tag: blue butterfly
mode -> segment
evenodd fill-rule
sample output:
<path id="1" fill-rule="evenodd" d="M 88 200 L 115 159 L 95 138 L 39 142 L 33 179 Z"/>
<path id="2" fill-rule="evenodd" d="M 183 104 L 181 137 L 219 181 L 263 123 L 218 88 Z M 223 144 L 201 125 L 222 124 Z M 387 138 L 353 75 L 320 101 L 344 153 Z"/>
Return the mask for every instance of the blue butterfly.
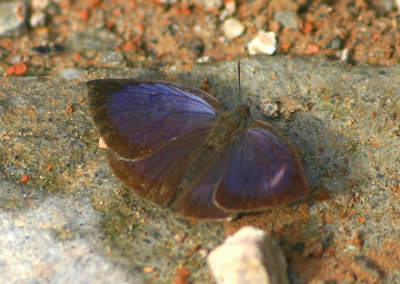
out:
<path id="1" fill-rule="evenodd" d="M 294 148 L 286 138 L 268 123 L 258 120 L 248 123 L 250 109 L 248 105 L 240 105 L 229 111 L 215 98 L 206 92 L 176 83 L 161 81 L 145 81 L 130 79 L 100 79 L 87 82 L 90 110 L 95 124 L 108 147 L 108 159 L 115 174 L 127 186 L 135 190 L 139 195 L 156 203 L 167 206 L 177 213 L 185 217 L 200 219 L 230 219 L 242 211 L 252 211 L 278 206 L 305 198 L 309 191 L 304 171 L 299 158 Z"/>

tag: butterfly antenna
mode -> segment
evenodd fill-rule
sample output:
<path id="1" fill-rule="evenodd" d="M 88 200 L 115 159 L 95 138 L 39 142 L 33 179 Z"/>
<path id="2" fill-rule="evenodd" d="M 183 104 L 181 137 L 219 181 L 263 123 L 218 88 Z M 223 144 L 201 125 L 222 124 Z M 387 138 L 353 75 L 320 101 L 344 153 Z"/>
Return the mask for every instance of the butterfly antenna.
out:
<path id="1" fill-rule="evenodd" d="M 238 76 L 239 92 L 239 96 L 240 104 L 242 104 L 241 93 L 241 83 L 240 72 L 241 74 L 240 69 L 240 59 L 239 57 L 238 64 Z"/>

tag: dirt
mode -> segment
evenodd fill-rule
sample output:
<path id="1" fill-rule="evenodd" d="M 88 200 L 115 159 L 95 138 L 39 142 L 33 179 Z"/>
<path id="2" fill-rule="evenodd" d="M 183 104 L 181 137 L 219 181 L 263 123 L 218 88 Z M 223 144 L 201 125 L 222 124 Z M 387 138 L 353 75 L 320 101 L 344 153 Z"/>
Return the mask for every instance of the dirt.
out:
<path id="1" fill-rule="evenodd" d="M 276 54 L 291 56 L 324 56 L 331 61 L 345 61 L 353 65 L 397 65 L 400 61 L 400 15 L 395 3 L 380 1 L 348 0 L 326 1 L 283 1 L 279 0 L 261 1 L 242 1 L 226 0 L 216 7 L 206 7 L 198 1 L 189 1 L 81 0 L 61 0 L 53 2 L 42 10 L 46 12 L 46 24 L 38 27 L 27 26 L 18 37 L 0 37 L 0 68 L 5 76 L 32 75 L 50 76 L 67 67 L 87 69 L 93 66 L 101 66 L 98 59 L 105 50 L 113 50 L 121 55 L 123 64 L 134 66 L 142 62 L 158 67 L 173 64 L 189 66 L 198 61 L 220 61 L 248 56 L 247 44 L 253 39 L 259 29 L 275 32 L 278 42 Z M 394 270 L 393 263 L 399 263 L 400 243 L 394 239 L 385 241 L 382 251 L 370 251 L 371 262 L 355 258 L 355 254 L 363 247 L 363 237 L 351 232 L 343 232 L 343 238 L 331 241 L 327 248 L 323 240 L 299 235 L 285 224 L 299 224 L 308 219 L 308 208 L 305 204 L 287 208 L 270 210 L 265 213 L 268 223 L 260 223 L 263 219 L 249 215 L 226 225 L 226 234 L 230 234 L 245 224 L 252 224 L 263 228 L 276 236 L 286 235 L 287 243 L 282 244 L 291 270 L 308 279 L 377 283 L 381 274 Z M 104 48 L 84 49 L 69 40 L 78 33 L 91 35 L 98 32 L 106 32 L 110 38 L 104 42 Z M 244 24 L 245 32 L 240 36 L 229 41 L 223 34 L 222 24 L 227 16 L 232 16 Z M 276 11 L 296 11 L 299 30 L 285 27 L 275 19 Z M 326 212 L 320 220 L 328 224 L 339 216 Z M 227 7 L 232 7 L 233 2 L 236 9 L 229 15 Z M 314 198 L 330 199 L 322 193 Z M 386 264 L 377 268 L 373 262 Z M 350 245 L 354 247 L 353 251 L 344 250 Z M 40 8 L 32 6 L 31 13 Z M 361 218 L 357 221 L 361 224 L 366 221 Z"/>
<path id="2" fill-rule="evenodd" d="M 96 63 L 95 59 L 100 50 L 83 51 L 66 42 L 73 33 L 85 33 L 92 29 L 109 31 L 114 37 L 109 43 L 115 51 L 121 53 L 126 61 L 133 64 L 140 59 L 154 65 L 164 65 L 172 63 L 189 64 L 199 60 L 217 61 L 241 57 L 248 55 L 247 45 L 255 36 L 259 29 L 275 32 L 278 40 L 277 54 L 313 56 L 326 56 L 330 61 L 343 59 L 353 64 L 369 64 L 388 65 L 397 64 L 400 59 L 400 39 L 399 14 L 394 3 L 390 9 L 384 7 L 386 3 L 359 1 L 276 1 L 228 1 L 214 8 L 208 8 L 194 1 L 178 1 L 173 4 L 166 4 L 161 1 L 88 0 L 84 1 L 63 0 L 55 2 L 43 9 L 47 14 L 47 23 L 43 26 L 27 28 L 19 38 L 0 38 L 2 57 L 0 65 L 8 75 L 26 73 L 25 66 L 12 67 L 18 55 L 32 72 L 48 75 L 55 66 L 71 65 L 85 68 Z M 240 36 L 232 40 L 225 38 L 222 29 L 223 20 L 229 16 L 227 7 L 235 3 L 234 13 L 229 13 L 244 24 L 245 32 Z M 283 27 L 274 17 L 276 11 L 296 11 L 299 30 Z M 41 9 L 32 6 L 32 13 Z"/>

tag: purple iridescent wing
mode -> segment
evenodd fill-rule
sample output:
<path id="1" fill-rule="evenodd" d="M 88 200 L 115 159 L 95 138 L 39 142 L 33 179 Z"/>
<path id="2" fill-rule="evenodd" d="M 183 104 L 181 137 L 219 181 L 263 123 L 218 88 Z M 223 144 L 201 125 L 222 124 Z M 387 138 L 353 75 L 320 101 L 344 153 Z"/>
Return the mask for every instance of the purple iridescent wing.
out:
<path id="1" fill-rule="evenodd" d="M 107 146 L 118 156 L 128 159 L 141 158 L 178 138 L 187 136 L 211 128 L 215 120 L 215 115 L 225 109 L 213 96 L 199 90 L 173 83 L 160 81 L 140 81 L 129 79 L 101 79 L 87 82 L 90 109 L 96 125 Z"/>
<path id="2" fill-rule="evenodd" d="M 249 210 L 258 210 L 264 208 L 277 206 L 295 201 L 304 198 L 308 195 L 308 188 L 306 178 L 299 158 L 294 149 L 284 136 L 267 123 L 260 121 L 255 121 L 238 136 L 234 149 L 231 154 L 229 164 L 221 181 L 214 194 L 215 203 L 223 209 L 244 211 Z"/>

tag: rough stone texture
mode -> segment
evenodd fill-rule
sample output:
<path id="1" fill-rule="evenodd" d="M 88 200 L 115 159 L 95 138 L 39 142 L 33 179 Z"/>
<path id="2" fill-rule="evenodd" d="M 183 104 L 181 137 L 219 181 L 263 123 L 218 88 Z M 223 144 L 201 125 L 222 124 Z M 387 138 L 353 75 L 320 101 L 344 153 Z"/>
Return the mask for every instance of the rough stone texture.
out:
<path id="1" fill-rule="evenodd" d="M 299 29 L 299 22 L 300 20 L 298 15 L 296 11 L 279 11 L 274 14 L 274 20 L 280 23 L 283 27 L 292 29 L 297 30 Z"/>
<path id="2" fill-rule="evenodd" d="M 250 226 L 245 226 L 232 236 L 226 239 L 223 244 L 211 251 L 207 259 L 208 264 L 212 274 L 215 278 L 216 282 L 220 284 L 224 283 L 237 284 L 245 283 L 274 284 L 289 284 L 286 272 L 287 266 L 284 254 L 279 246 L 274 239 L 269 236 L 263 231 Z"/>
<path id="3" fill-rule="evenodd" d="M 77 199 L 72 195 L 56 195 L 44 196 L 32 202 L 22 211 L 16 212 L 8 211 L 0 213 L 0 242 L 1 252 L 0 256 L 1 276 L 0 281 L 4 283 L 83 283 L 127 283 L 144 283 L 138 276 L 129 275 L 123 268 L 107 260 L 107 256 L 102 251 L 96 249 L 97 244 L 101 242 L 102 235 L 98 229 L 101 224 L 101 214 L 94 209 L 89 200 Z M 2 188 L 8 185 L 2 181 Z M 8 189 L 16 186 L 11 184 Z"/>
<path id="4" fill-rule="evenodd" d="M 11 2 L 6 2 L 0 3 L 0 37 L 9 36 L 15 36 L 19 34 L 26 23 L 27 7 L 24 1 L 17 1 L 13 2 L 9 1 Z"/>
<path id="5" fill-rule="evenodd" d="M 194 65 L 191 71 L 182 70 L 177 66 L 155 71 L 147 68 L 90 70 L 74 80 L 65 80 L 61 75 L 53 77 L 4 77 L 0 82 L 0 243 L 7 248 L 0 250 L 0 282 L 21 282 L 66 283 L 73 279 L 90 283 L 94 276 L 97 282 L 149 282 L 170 281 L 183 271 L 190 271 L 188 280 L 196 283 L 209 282 L 211 277 L 205 264 L 205 254 L 224 240 L 222 224 L 210 222 L 197 223 L 175 218 L 168 209 L 164 209 L 137 198 L 114 178 L 106 162 L 103 149 L 98 149 L 98 137 L 87 110 L 85 81 L 96 78 L 115 77 L 153 78 L 174 80 L 200 88 L 205 77 L 209 78 L 210 91 L 229 107 L 238 105 L 236 61 L 228 61 L 219 63 Z M 265 119 L 282 131 L 299 150 L 312 191 L 310 199 L 280 211 L 268 211 L 288 218 L 279 236 L 285 247 L 285 255 L 290 256 L 291 279 L 302 279 L 298 274 L 306 271 L 310 278 L 302 280 L 312 281 L 322 265 L 330 268 L 335 259 L 341 259 L 363 281 L 399 282 L 399 249 L 400 209 L 399 198 L 400 98 L 399 67 L 351 67 L 315 59 L 257 56 L 241 59 L 243 100 L 251 97 L 253 118 L 263 118 L 257 103 L 268 97 L 279 103 L 280 116 L 274 119 Z M 261 213 L 251 219 L 258 227 L 267 217 Z M 347 275 L 340 273 L 322 279 L 338 279 Z M 304 215 L 294 214 L 299 206 L 307 211 Z M 230 223 L 240 225 L 243 218 Z"/>

